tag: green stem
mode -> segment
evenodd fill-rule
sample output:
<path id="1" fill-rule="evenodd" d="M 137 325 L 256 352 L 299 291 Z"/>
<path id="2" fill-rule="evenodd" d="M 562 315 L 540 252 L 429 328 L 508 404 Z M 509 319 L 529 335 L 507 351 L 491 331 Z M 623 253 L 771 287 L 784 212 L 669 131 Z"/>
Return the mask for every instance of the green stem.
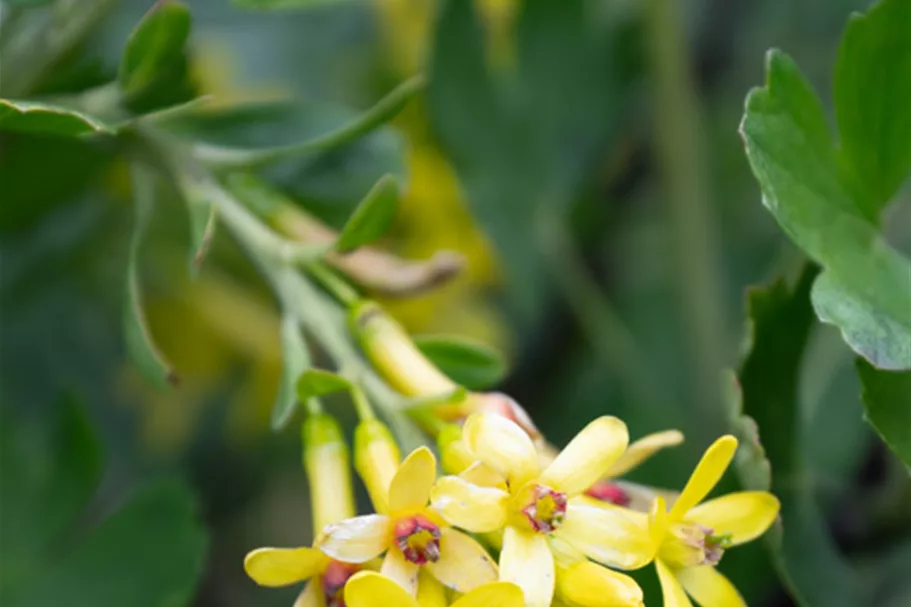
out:
<path id="1" fill-rule="evenodd" d="M 350 391 L 350 393 L 354 407 L 361 421 L 367 421 L 377 419 L 364 391 L 358 385 L 353 385 Z"/>
<path id="2" fill-rule="evenodd" d="M 342 304 L 346 307 L 350 307 L 361 300 L 359 293 L 350 285 L 341 278 L 324 263 L 320 260 L 309 263 L 305 267 L 308 273 L 312 276 L 331 294 Z"/>
<path id="3" fill-rule="evenodd" d="M 358 139 L 386 123 L 400 111 L 407 101 L 424 87 L 425 81 L 424 76 L 416 76 L 401 84 L 371 108 L 349 123 L 336 130 L 316 138 L 292 144 L 262 149 L 252 149 L 232 148 L 202 143 L 193 144 L 192 151 L 194 157 L 214 170 L 223 171 L 251 168 L 298 156 L 342 146 Z"/>
<path id="4" fill-rule="evenodd" d="M 674 233 L 679 290 L 686 322 L 690 331 L 693 354 L 690 358 L 696 377 L 697 400 L 704 405 L 704 421 L 719 419 L 720 397 L 717 380 L 726 360 L 725 322 L 722 301 L 721 269 L 718 257 L 716 228 L 714 224 L 706 180 L 700 128 L 699 104 L 694 83 L 690 73 L 692 64 L 677 3 L 671 0 L 647 0 L 646 23 L 649 48 L 649 63 L 654 93 L 652 97 L 664 105 L 654 110 L 656 155 L 669 207 L 669 221 Z"/>

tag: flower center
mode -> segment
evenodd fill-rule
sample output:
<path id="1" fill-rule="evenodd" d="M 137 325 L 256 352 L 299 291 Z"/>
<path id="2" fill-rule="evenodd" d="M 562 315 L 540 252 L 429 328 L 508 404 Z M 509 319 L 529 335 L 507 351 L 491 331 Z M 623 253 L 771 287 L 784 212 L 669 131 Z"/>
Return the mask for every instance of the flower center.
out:
<path id="1" fill-rule="evenodd" d="M 535 484 L 530 489 L 529 499 L 520 510 L 534 531 L 542 533 L 550 533 L 561 525 L 565 517 L 567 502 L 566 494 L 555 491 L 547 486 Z"/>
<path id="2" fill-rule="evenodd" d="M 713 530 L 696 524 L 684 523 L 672 526 L 660 549 L 661 558 L 671 565 L 677 567 L 690 567 L 702 565 L 714 566 L 720 562 L 725 550 L 731 546 L 731 538 L 730 534 L 715 535 Z"/>
<path id="3" fill-rule="evenodd" d="M 324 594 L 326 607 L 345 607 L 344 596 L 344 587 L 350 577 L 359 570 L 357 565 L 330 560 L 329 563 L 322 576 L 322 589 Z"/>
<path id="4" fill-rule="evenodd" d="M 440 557 L 440 545 L 441 529 L 421 514 L 397 520 L 393 531 L 395 540 L 405 559 L 418 565 L 422 565 L 428 562 L 436 562 Z"/>
<path id="5" fill-rule="evenodd" d="M 631 501 L 629 494 L 617 485 L 612 483 L 607 480 L 599 480 L 586 490 L 585 494 L 591 498 L 621 506 L 628 506 Z"/>

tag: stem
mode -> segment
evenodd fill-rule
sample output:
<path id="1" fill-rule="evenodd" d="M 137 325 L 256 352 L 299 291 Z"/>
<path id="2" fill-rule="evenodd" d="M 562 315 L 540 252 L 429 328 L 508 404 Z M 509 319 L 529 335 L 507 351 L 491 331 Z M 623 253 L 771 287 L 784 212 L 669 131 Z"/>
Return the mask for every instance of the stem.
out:
<path id="1" fill-rule="evenodd" d="M 313 139 L 291 144 L 262 149 L 231 148 L 203 143 L 194 144 L 192 150 L 193 156 L 214 170 L 221 171 L 239 169 L 248 169 L 304 154 L 321 151 L 341 146 L 356 140 L 387 122 L 398 113 L 409 99 L 425 86 L 424 76 L 415 76 L 398 86 L 368 110 L 349 123 L 327 134 Z"/>
<path id="2" fill-rule="evenodd" d="M 725 364 L 726 339 L 716 235 L 705 176 L 697 93 L 690 73 L 691 59 L 677 5 L 673 0 L 648 0 L 646 14 L 650 68 L 655 99 L 666 101 L 663 107 L 654 109 L 656 156 L 662 176 L 669 205 L 669 220 L 675 235 L 677 273 L 684 315 L 690 330 L 696 378 L 697 399 L 704 407 L 705 421 L 719 419 L 720 396 L 717 389 L 718 375 Z"/>
<path id="3" fill-rule="evenodd" d="M 310 275 L 314 277 L 321 285 L 341 303 L 346 307 L 350 307 L 362 299 L 354 288 L 334 273 L 326 264 L 319 260 L 306 264 L 306 269 Z"/>
<path id="4" fill-rule="evenodd" d="M 350 391 L 351 398 L 356 411 L 361 421 L 367 421 L 376 419 L 375 414 L 363 390 L 358 385 L 353 385 Z"/>
<path id="5" fill-rule="evenodd" d="M 538 235 L 553 277 L 557 280 L 573 313 L 583 328 L 591 346 L 613 372 L 622 389 L 632 400 L 655 411 L 661 411 L 667 399 L 659 391 L 653 377 L 644 370 L 651 368 L 641 351 L 634 336 L 628 329 L 611 303 L 586 270 L 580 254 L 574 247 L 566 230 L 558 218 L 551 216 L 543 216 L 538 223 Z"/>

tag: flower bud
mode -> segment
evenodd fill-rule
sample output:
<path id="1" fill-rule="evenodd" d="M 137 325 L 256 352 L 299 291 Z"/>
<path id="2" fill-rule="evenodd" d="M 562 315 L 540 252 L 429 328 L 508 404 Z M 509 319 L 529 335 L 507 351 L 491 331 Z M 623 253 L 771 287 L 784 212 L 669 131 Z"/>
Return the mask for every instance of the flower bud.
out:
<path id="1" fill-rule="evenodd" d="M 468 451 L 461 437 L 461 428 L 456 424 L 447 424 L 439 433 L 437 439 L 437 443 L 441 456 L 441 465 L 443 470 L 448 474 L 457 475 L 461 473 L 474 463 L 474 459 Z"/>
<path id="2" fill-rule="evenodd" d="M 365 485 L 376 510 L 380 514 L 388 514 L 388 489 L 401 461 L 400 451 L 389 430 L 383 423 L 375 419 L 369 419 L 361 422 L 356 428 L 354 439 L 355 467 Z"/>
<path id="3" fill-rule="evenodd" d="M 332 416 L 325 414 L 309 415 L 302 426 L 303 461 L 310 483 L 312 517 L 314 534 L 319 533 L 326 525 L 355 516 L 348 448 L 338 423 Z"/>
<path id="4" fill-rule="evenodd" d="M 379 306 L 372 302 L 362 302 L 351 309 L 350 321 L 353 333 L 357 336 L 363 350 L 373 365 L 387 381 L 391 385 L 403 394 L 411 396 L 424 396 L 447 393 L 458 387 L 428 360 L 419 350 L 401 326 Z"/>

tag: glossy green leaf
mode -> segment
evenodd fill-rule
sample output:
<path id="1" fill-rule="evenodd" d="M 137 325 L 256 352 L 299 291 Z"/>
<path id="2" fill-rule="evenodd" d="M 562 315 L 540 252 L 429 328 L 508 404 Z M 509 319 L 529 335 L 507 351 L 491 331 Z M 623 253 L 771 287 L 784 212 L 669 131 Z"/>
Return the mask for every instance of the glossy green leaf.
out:
<path id="1" fill-rule="evenodd" d="M 101 512 L 85 511 L 101 477 L 101 459 L 98 438 L 77 406 L 65 406 L 51 432 L 47 427 L 33 427 L 22 419 L 4 418 L 0 482 L 2 512 L 3 548 L 0 552 L 0 603 L 7 607 L 51 607 L 60 604 L 61 589 L 65 589 L 67 604 L 76 607 L 96 607 L 100 605 L 132 605 L 143 607 L 187 604 L 191 599 L 205 556 L 206 538 L 196 516 L 194 498 L 184 484 L 171 481 L 154 482 L 141 488 L 123 504 L 116 498 L 114 513 L 95 524 L 113 505 L 109 498 Z"/>
<path id="2" fill-rule="evenodd" d="M 172 71 L 183 65 L 186 45 L 190 32 L 191 20 L 189 8 L 182 3 L 175 0 L 159 0 L 142 19 L 130 35 L 120 63 L 118 78 L 120 87 L 125 97 L 134 98 L 150 90 Z"/>
<path id="3" fill-rule="evenodd" d="M 147 168 L 134 164 L 132 171 L 135 218 L 127 262 L 126 293 L 123 316 L 123 327 L 127 352 L 138 369 L 147 379 L 160 388 L 175 384 L 179 381 L 176 372 L 155 345 L 148 328 L 142 306 L 138 261 L 139 251 L 154 203 L 155 189 L 154 177 Z"/>
<path id="4" fill-rule="evenodd" d="M 884 240 L 866 210 L 866 200 L 844 168 L 827 126 L 821 103 L 793 61 L 782 53 L 773 50 L 768 57 L 766 88 L 755 90 L 748 96 L 742 130 L 750 163 L 764 194 L 764 203 L 790 238 L 825 269 L 813 291 L 813 306 L 821 320 L 837 325 L 850 346 L 877 367 L 888 369 L 910 369 L 911 362 L 911 263 Z"/>
<path id="5" fill-rule="evenodd" d="M 347 378 L 332 372 L 321 369 L 308 369 L 301 374 L 297 382 L 297 397 L 300 402 L 304 402 L 310 399 L 329 394 L 351 390 L 352 384 Z"/>
<path id="6" fill-rule="evenodd" d="M 487 345 L 464 337 L 456 336 L 429 335 L 415 337 L 414 343 L 428 359 L 455 382 L 469 389 L 478 390 L 486 389 L 496 385 L 502 380 L 506 372 L 506 365 L 501 353 Z"/>
<path id="7" fill-rule="evenodd" d="M 282 370 L 277 396 L 272 409 L 271 422 L 273 430 L 280 430 L 285 426 L 294 414 L 298 402 L 297 385 L 298 379 L 308 366 L 310 362 L 309 352 L 303 339 L 298 321 L 293 315 L 287 314 L 283 318 L 281 324 Z"/>
<path id="8" fill-rule="evenodd" d="M 397 211 L 399 194 L 397 180 L 391 175 L 384 175 L 374 186 L 363 199 L 344 226 L 335 244 L 335 250 L 344 253 L 349 252 L 372 242 L 384 234 L 392 224 Z"/>
<path id="9" fill-rule="evenodd" d="M 865 407 L 865 418 L 899 459 L 911 470 L 911 372 L 892 372 L 879 370 L 862 359 L 858 359 L 856 364 L 863 388 L 863 400 Z"/>
<path id="10" fill-rule="evenodd" d="M 862 604 L 860 588 L 854 574 L 839 552 L 812 493 L 800 438 L 808 430 L 802 427 L 803 416 L 798 405 L 799 369 L 814 321 L 809 292 L 819 269 L 807 264 L 793 288 L 780 279 L 767 288 L 751 290 L 748 297 L 750 346 L 739 373 L 742 395 L 741 412 L 737 411 L 736 387 L 728 392 L 738 423 L 734 426 L 745 443 L 746 450 L 737 455 L 737 469 L 744 485 L 751 489 L 766 489 L 769 477 L 764 458 L 771 468 L 771 490 L 782 501 L 781 522 L 769 534 L 775 564 L 795 600 L 802 606 L 849 607 Z"/>
<path id="11" fill-rule="evenodd" d="M 834 74 L 834 97 L 842 151 L 864 191 L 863 205 L 873 218 L 906 180 L 911 168 L 911 48 L 911 3 L 906 0 L 881 0 L 872 6 L 866 14 L 855 14 L 849 19 L 840 46 Z"/>
<path id="12" fill-rule="evenodd" d="M 97 118 L 84 113 L 64 107 L 37 102 L 0 99 L 0 131 L 13 131 L 71 137 L 96 133 L 113 133 L 113 129 Z"/>

